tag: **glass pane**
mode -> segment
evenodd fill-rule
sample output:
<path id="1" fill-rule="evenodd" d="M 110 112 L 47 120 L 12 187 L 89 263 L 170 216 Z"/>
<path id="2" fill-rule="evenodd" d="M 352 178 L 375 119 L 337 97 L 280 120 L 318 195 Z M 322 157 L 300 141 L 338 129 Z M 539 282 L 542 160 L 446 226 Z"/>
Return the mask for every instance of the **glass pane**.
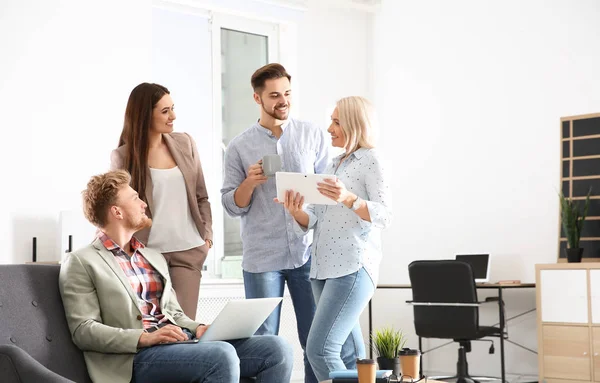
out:
<path id="1" fill-rule="evenodd" d="M 250 79 L 255 70 L 268 63 L 268 37 L 264 36 L 227 29 L 221 29 L 221 60 L 222 66 L 221 70 L 222 98 L 222 144 L 223 151 L 232 139 L 250 126 L 258 117 L 257 106 L 253 99 Z M 223 278 L 241 277 L 241 268 L 239 264 L 241 260 L 242 248 L 240 233 L 240 218 L 232 218 L 225 214 L 224 221 L 224 259 L 221 266 Z"/>

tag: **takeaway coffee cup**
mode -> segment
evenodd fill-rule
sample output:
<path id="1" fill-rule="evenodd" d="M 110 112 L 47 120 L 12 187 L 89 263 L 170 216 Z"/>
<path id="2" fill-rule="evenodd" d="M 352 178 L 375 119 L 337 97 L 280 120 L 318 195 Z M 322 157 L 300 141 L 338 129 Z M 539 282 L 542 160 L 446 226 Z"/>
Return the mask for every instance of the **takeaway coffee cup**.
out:
<path id="1" fill-rule="evenodd" d="M 281 170 L 282 161 L 281 160 L 281 156 L 277 154 L 273 154 L 271 155 L 265 155 L 262 159 L 262 166 L 264 175 L 268 177 L 274 177 L 275 173 Z"/>
<path id="2" fill-rule="evenodd" d="M 376 365 L 375 360 L 371 359 L 357 359 L 356 366 L 357 364 L 358 379 L 358 383 L 375 383 L 376 379 Z"/>
<path id="3" fill-rule="evenodd" d="M 413 381 L 420 379 L 420 371 L 419 371 L 421 352 L 415 349 L 403 348 L 399 353 L 402 375 L 402 380 Z"/>

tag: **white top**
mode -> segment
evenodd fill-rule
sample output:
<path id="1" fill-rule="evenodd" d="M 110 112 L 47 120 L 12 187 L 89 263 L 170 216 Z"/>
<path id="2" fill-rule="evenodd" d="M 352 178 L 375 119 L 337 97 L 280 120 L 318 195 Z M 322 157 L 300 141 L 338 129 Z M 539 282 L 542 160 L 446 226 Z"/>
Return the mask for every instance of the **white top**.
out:
<path id="1" fill-rule="evenodd" d="M 311 279 L 324 279 L 335 278 L 351 274 L 364 267 L 376 287 L 379 274 L 379 266 L 382 256 L 380 232 L 392 222 L 392 197 L 381 160 L 375 149 L 366 149 L 360 148 L 354 152 L 340 165 L 343 154 L 335 158 L 323 174 L 334 174 L 348 189 L 366 202 L 371 222 L 362 220 L 357 214 L 342 203 L 335 205 L 307 205 L 305 210 L 309 217 L 308 229 L 314 228 L 312 248 L 312 261 L 310 275 Z M 299 236 L 306 232 L 295 222 L 295 230 Z"/>
<path id="2" fill-rule="evenodd" d="M 189 206 L 184 178 L 179 168 L 176 166 L 170 169 L 158 169 L 150 168 L 153 187 L 152 195 L 154 203 L 152 214 L 152 223 L 147 246 L 163 253 L 186 250 L 204 245 L 205 241 L 201 237 L 193 220 Z"/>

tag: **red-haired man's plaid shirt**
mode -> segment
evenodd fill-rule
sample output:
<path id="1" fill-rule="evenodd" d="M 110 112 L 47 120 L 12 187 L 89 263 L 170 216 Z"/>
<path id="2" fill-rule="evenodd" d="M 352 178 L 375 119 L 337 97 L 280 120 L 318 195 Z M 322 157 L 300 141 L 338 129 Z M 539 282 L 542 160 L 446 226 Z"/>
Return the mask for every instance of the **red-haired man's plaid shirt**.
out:
<path id="1" fill-rule="evenodd" d="M 132 288 L 138 299 L 138 305 L 142 313 L 143 325 L 145 329 L 164 322 L 168 322 L 168 319 L 161 313 L 160 302 L 164 289 L 163 278 L 145 258 L 138 250 L 145 246 L 133 236 L 130 242 L 131 248 L 134 252 L 131 257 L 104 233 L 100 233 L 99 238 L 107 250 L 111 251 L 131 284 Z"/>

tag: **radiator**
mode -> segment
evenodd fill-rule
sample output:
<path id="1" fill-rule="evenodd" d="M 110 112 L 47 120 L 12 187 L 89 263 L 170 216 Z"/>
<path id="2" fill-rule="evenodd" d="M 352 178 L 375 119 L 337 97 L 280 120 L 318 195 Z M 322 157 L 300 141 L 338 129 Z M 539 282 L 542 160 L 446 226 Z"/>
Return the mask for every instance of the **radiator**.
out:
<path id="1" fill-rule="evenodd" d="M 229 300 L 236 299 L 242 299 L 245 297 L 243 287 L 240 283 L 225 284 L 203 279 L 201 288 L 196 320 L 202 323 L 211 323 Z M 295 315 L 291 298 L 286 287 L 284 294 L 282 309 L 279 335 L 284 338 L 292 345 L 294 354 L 294 363 L 292 375 L 292 382 L 304 382 L 304 374 L 303 351 L 298 340 Z"/>

